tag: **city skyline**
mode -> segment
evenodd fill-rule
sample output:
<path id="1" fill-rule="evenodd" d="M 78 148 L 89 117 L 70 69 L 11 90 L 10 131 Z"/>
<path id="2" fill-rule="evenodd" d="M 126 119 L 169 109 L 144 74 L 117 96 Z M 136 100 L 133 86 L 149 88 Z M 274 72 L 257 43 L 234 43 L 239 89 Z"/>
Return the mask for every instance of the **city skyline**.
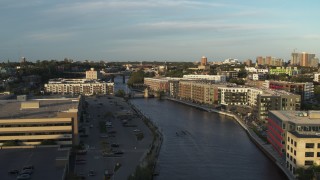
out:
<path id="1" fill-rule="evenodd" d="M 0 4 L 2 31 L 0 38 L 2 42 L 0 46 L 0 61 L 17 61 L 23 56 L 29 61 L 71 58 L 75 60 L 138 61 L 200 61 L 202 56 L 208 57 L 208 61 L 216 61 L 231 58 L 236 58 L 240 60 L 250 59 L 254 60 L 258 56 L 272 56 L 289 60 L 293 51 L 312 53 L 318 55 L 320 51 L 316 44 L 320 39 L 318 31 L 320 25 L 316 23 L 320 13 L 317 9 L 320 2 L 312 1 L 307 3 L 299 1 L 278 1 L 258 2 L 250 0 L 240 3 L 234 0 L 226 1 L 191 1 L 182 0 L 174 1 L 170 0 L 154 1 L 131 0 L 121 1 L 112 0 L 108 1 L 80 1 L 72 2 L 58 1 L 52 2 L 33 0 L 26 2 L 3 0 Z"/>

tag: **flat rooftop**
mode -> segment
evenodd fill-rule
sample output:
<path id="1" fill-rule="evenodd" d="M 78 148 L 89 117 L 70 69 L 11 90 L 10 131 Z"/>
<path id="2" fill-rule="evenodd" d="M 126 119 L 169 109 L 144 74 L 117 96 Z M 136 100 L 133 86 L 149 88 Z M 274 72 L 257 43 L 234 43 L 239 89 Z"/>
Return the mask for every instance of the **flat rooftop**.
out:
<path id="1" fill-rule="evenodd" d="M 290 133 L 299 138 L 320 138 L 320 136 L 315 134 L 299 134 L 298 132 L 294 131 L 289 131 Z"/>
<path id="2" fill-rule="evenodd" d="M 66 111 L 70 109 L 76 109 L 78 108 L 79 100 L 76 98 L 56 98 L 54 99 L 31 99 L 26 101 L 8 100 L 0 100 L 0 119 L 11 119 L 38 118 L 42 118 L 55 117 L 57 112 Z M 25 103 L 23 102 L 37 102 L 41 103 L 39 108 L 35 108 L 21 109 L 21 103 Z"/>
<path id="3" fill-rule="evenodd" d="M 311 124 L 309 125 L 315 124 L 319 124 L 320 126 L 320 118 L 310 118 L 309 114 L 306 116 L 298 116 L 301 115 L 303 113 L 309 113 L 305 111 L 271 111 L 269 112 L 273 114 L 284 121 L 288 122 L 292 122 L 296 124 Z M 317 111 L 313 111 L 311 112 L 315 112 Z"/>
<path id="4" fill-rule="evenodd" d="M 31 165 L 35 166 L 34 172 L 31 176 L 31 180 L 57 180 L 62 179 L 64 171 L 65 165 L 64 163 L 57 165 L 55 160 L 58 158 L 64 158 L 68 157 L 68 151 L 59 151 L 57 147 L 45 147 L 41 148 L 31 148 L 9 149 L 0 149 L 0 160 L 1 158 L 0 166 L 1 172 L 0 170 L 0 175 L 1 179 L 15 180 L 17 175 L 8 175 L 8 171 L 15 169 L 21 171 L 23 167 Z"/>

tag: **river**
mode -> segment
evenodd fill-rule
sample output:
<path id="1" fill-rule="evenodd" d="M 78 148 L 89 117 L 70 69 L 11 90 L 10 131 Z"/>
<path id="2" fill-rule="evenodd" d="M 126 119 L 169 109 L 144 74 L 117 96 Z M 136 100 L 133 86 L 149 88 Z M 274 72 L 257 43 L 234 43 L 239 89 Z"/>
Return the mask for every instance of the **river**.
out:
<path id="1" fill-rule="evenodd" d="M 258 149 L 249 138 L 244 130 L 233 119 L 213 113 L 210 113 L 181 104 L 167 100 L 149 99 L 134 99 L 130 101 L 137 107 L 159 127 L 163 135 L 164 139 L 160 152 L 156 171 L 160 174 L 154 179 L 162 180 L 179 179 L 183 180 L 188 179 L 241 179 L 246 180 L 250 179 L 257 180 L 274 180 L 287 179 L 280 169 Z"/>

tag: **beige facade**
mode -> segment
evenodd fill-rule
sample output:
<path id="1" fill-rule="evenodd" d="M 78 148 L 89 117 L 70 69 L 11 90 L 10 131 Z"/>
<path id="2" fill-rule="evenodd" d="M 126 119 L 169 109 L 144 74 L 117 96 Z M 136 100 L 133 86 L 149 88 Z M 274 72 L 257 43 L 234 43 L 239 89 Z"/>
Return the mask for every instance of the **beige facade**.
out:
<path id="1" fill-rule="evenodd" d="M 86 79 L 93 79 L 98 80 L 96 79 L 101 79 L 102 76 L 100 72 L 99 71 L 95 71 L 94 68 L 92 68 L 88 71 L 86 71 Z"/>
<path id="2" fill-rule="evenodd" d="M 83 101 L 84 101 L 82 97 L 76 98 L 63 98 L 33 99 L 25 102 L 15 101 L 0 101 L 0 146 L 5 145 L 8 143 L 16 143 L 20 145 L 40 145 L 48 140 L 54 144 L 71 146 L 79 144 L 79 123 L 82 115 Z M 31 105 L 35 102 L 39 103 L 39 108 L 30 108 L 22 109 L 20 106 L 21 103 L 26 104 L 28 101 Z"/>
<path id="3" fill-rule="evenodd" d="M 144 84 L 149 87 L 151 91 L 158 91 L 169 92 L 169 79 L 166 79 L 162 78 L 164 79 L 154 78 L 144 78 Z"/>
<path id="4" fill-rule="evenodd" d="M 320 136 L 309 136 L 302 137 L 300 134 L 288 132 L 287 135 L 286 149 L 287 153 L 286 158 L 286 165 L 289 170 L 294 174 L 295 174 L 297 168 L 302 167 L 307 167 L 313 165 L 313 164 L 320 165 Z"/>
<path id="5" fill-rule="evenodd" d="M 94 80 L 80 79 L 52 79 L 47 82 L 49 83 L 44 85 L 46 93 L 61 94 L 80 94 L 85 95 L 104 94 L 113 94 L 114 92 L 114 83 L 109 83 L 101 81 Z"/>

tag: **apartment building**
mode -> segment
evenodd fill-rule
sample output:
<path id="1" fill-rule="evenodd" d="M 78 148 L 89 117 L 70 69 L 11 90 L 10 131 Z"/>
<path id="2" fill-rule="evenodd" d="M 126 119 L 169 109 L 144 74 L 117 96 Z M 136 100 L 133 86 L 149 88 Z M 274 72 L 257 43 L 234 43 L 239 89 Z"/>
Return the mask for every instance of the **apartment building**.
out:
<path id="1" fill-rule="evenodd" d="M 224 75 L 183 75 L 183 79 L 187 79 L 200 80 L 207 80 L 214 81 L 214 83 L 222 83 L 226 82 L 226 76 Z"/>
<path id="2" fill-rule="evenodd" d="M 171 78 L 144 78 L 144 84 L 152 91 L 158 91 L 169 92 L 169 79 Z"/>
<path id="3" fill-rule="evenodd" d="M 315 164 L 320 166 L 320 111 L 310 111 L 306 112 L 296 111 L 270 111 L 268 121 L 268 140 L 272 145 L 278 152 L 286 161 L 286 166 L 293 175 L 296 173 L 296 169 L 300 167 L 308 167 Z"/>
<path id="4" fill-rule="evenodd" d="M 226 76 L 226 80 L 227 79 L 237 78 L 238 76 L 238 72 L 236 71 L 220 71 L 216 74 L 221 75 L 222 75 Z"/>
<path id="5" fill-rule="evenodd" d="M 248 88 L 236 87 L 218 87 L 218 104 L 227 105 L 247 105 L 248 103 L 248 95 L 247 97 Z"/>
<path id="6" fill-rule="evenodd" d="M 283 90 L 292 93 L 301 95 L 302 102 L 310 99 L 314 96 L 314 86 L 312 82 L 307 82 L 301 83 L 282 81 L 272 81 L 266 80 L 264 86 L 267 88 L 278 90 Z"/>
<path id="7" fill-rule="evenodd" d="M 313 81 L 316 82 L 320 82 L 320 73 L 316 73 L 315 72 Z"/>
<path id="8" fill-rule="evenodd" d="M 33 99 L 25 101 L 11 100 L 6 100 L 0 101 L 0 146 L 4 145 L 7 143 L 16 143 L 20 145 L 39 145 L 49 141 L 55 144 L 67 146 L 77 145 L 79 142 L 79 122 L 81 118 L 84 101 L 80 95 L 78 98 L 57 98 L 37 99 Z"/>
<path id="9" fill-rule="evenodd" d="M 61 78 L 57 79 L 50 79 L 48 83 L 44 85 L 45 91 L 45 92 L 55 94 L 66 94 L 85 95 L 104 94 L 113 94 L 114 92 L 114 83 L 112 83 L 91 79 L 93 80 L 85 79 L 66 79 Z"/>
<path id="10" fill-rule="evenodd" d="M 224 85 L 212 84 L 203 82 L 195 81 L 180 81 L 179 86 L 179 93 L 178 97 L 183 100 L 193 101 L 193 102 L 212 105 L 213 104 L 217 104 L 218 100 L 218 87 L 222 86 L 226 86 Z"/>
<path id="11" fill-rule="evenodd" d="M 96 79 L 94 80 L 101 79 L 102 78 L 102 74 L 98 71 L 95 71 L 94 68 L 90 68 L 90 70 L 88 71 L 86 71 L 86 79 Z"/>
<path id="12" fill-rule="evenodd" d="M 262 93 L 257 95 L 256 107 L 258 118 L 258 119 L 262 121 L 266 121 L 268 117 L 268 112 L 271 110 L 278 110 L 289 111 L 300 110 L 301 104 L 301 96 L 284 91 L 278 90 L 269 90 L 265 89 Z"/>

